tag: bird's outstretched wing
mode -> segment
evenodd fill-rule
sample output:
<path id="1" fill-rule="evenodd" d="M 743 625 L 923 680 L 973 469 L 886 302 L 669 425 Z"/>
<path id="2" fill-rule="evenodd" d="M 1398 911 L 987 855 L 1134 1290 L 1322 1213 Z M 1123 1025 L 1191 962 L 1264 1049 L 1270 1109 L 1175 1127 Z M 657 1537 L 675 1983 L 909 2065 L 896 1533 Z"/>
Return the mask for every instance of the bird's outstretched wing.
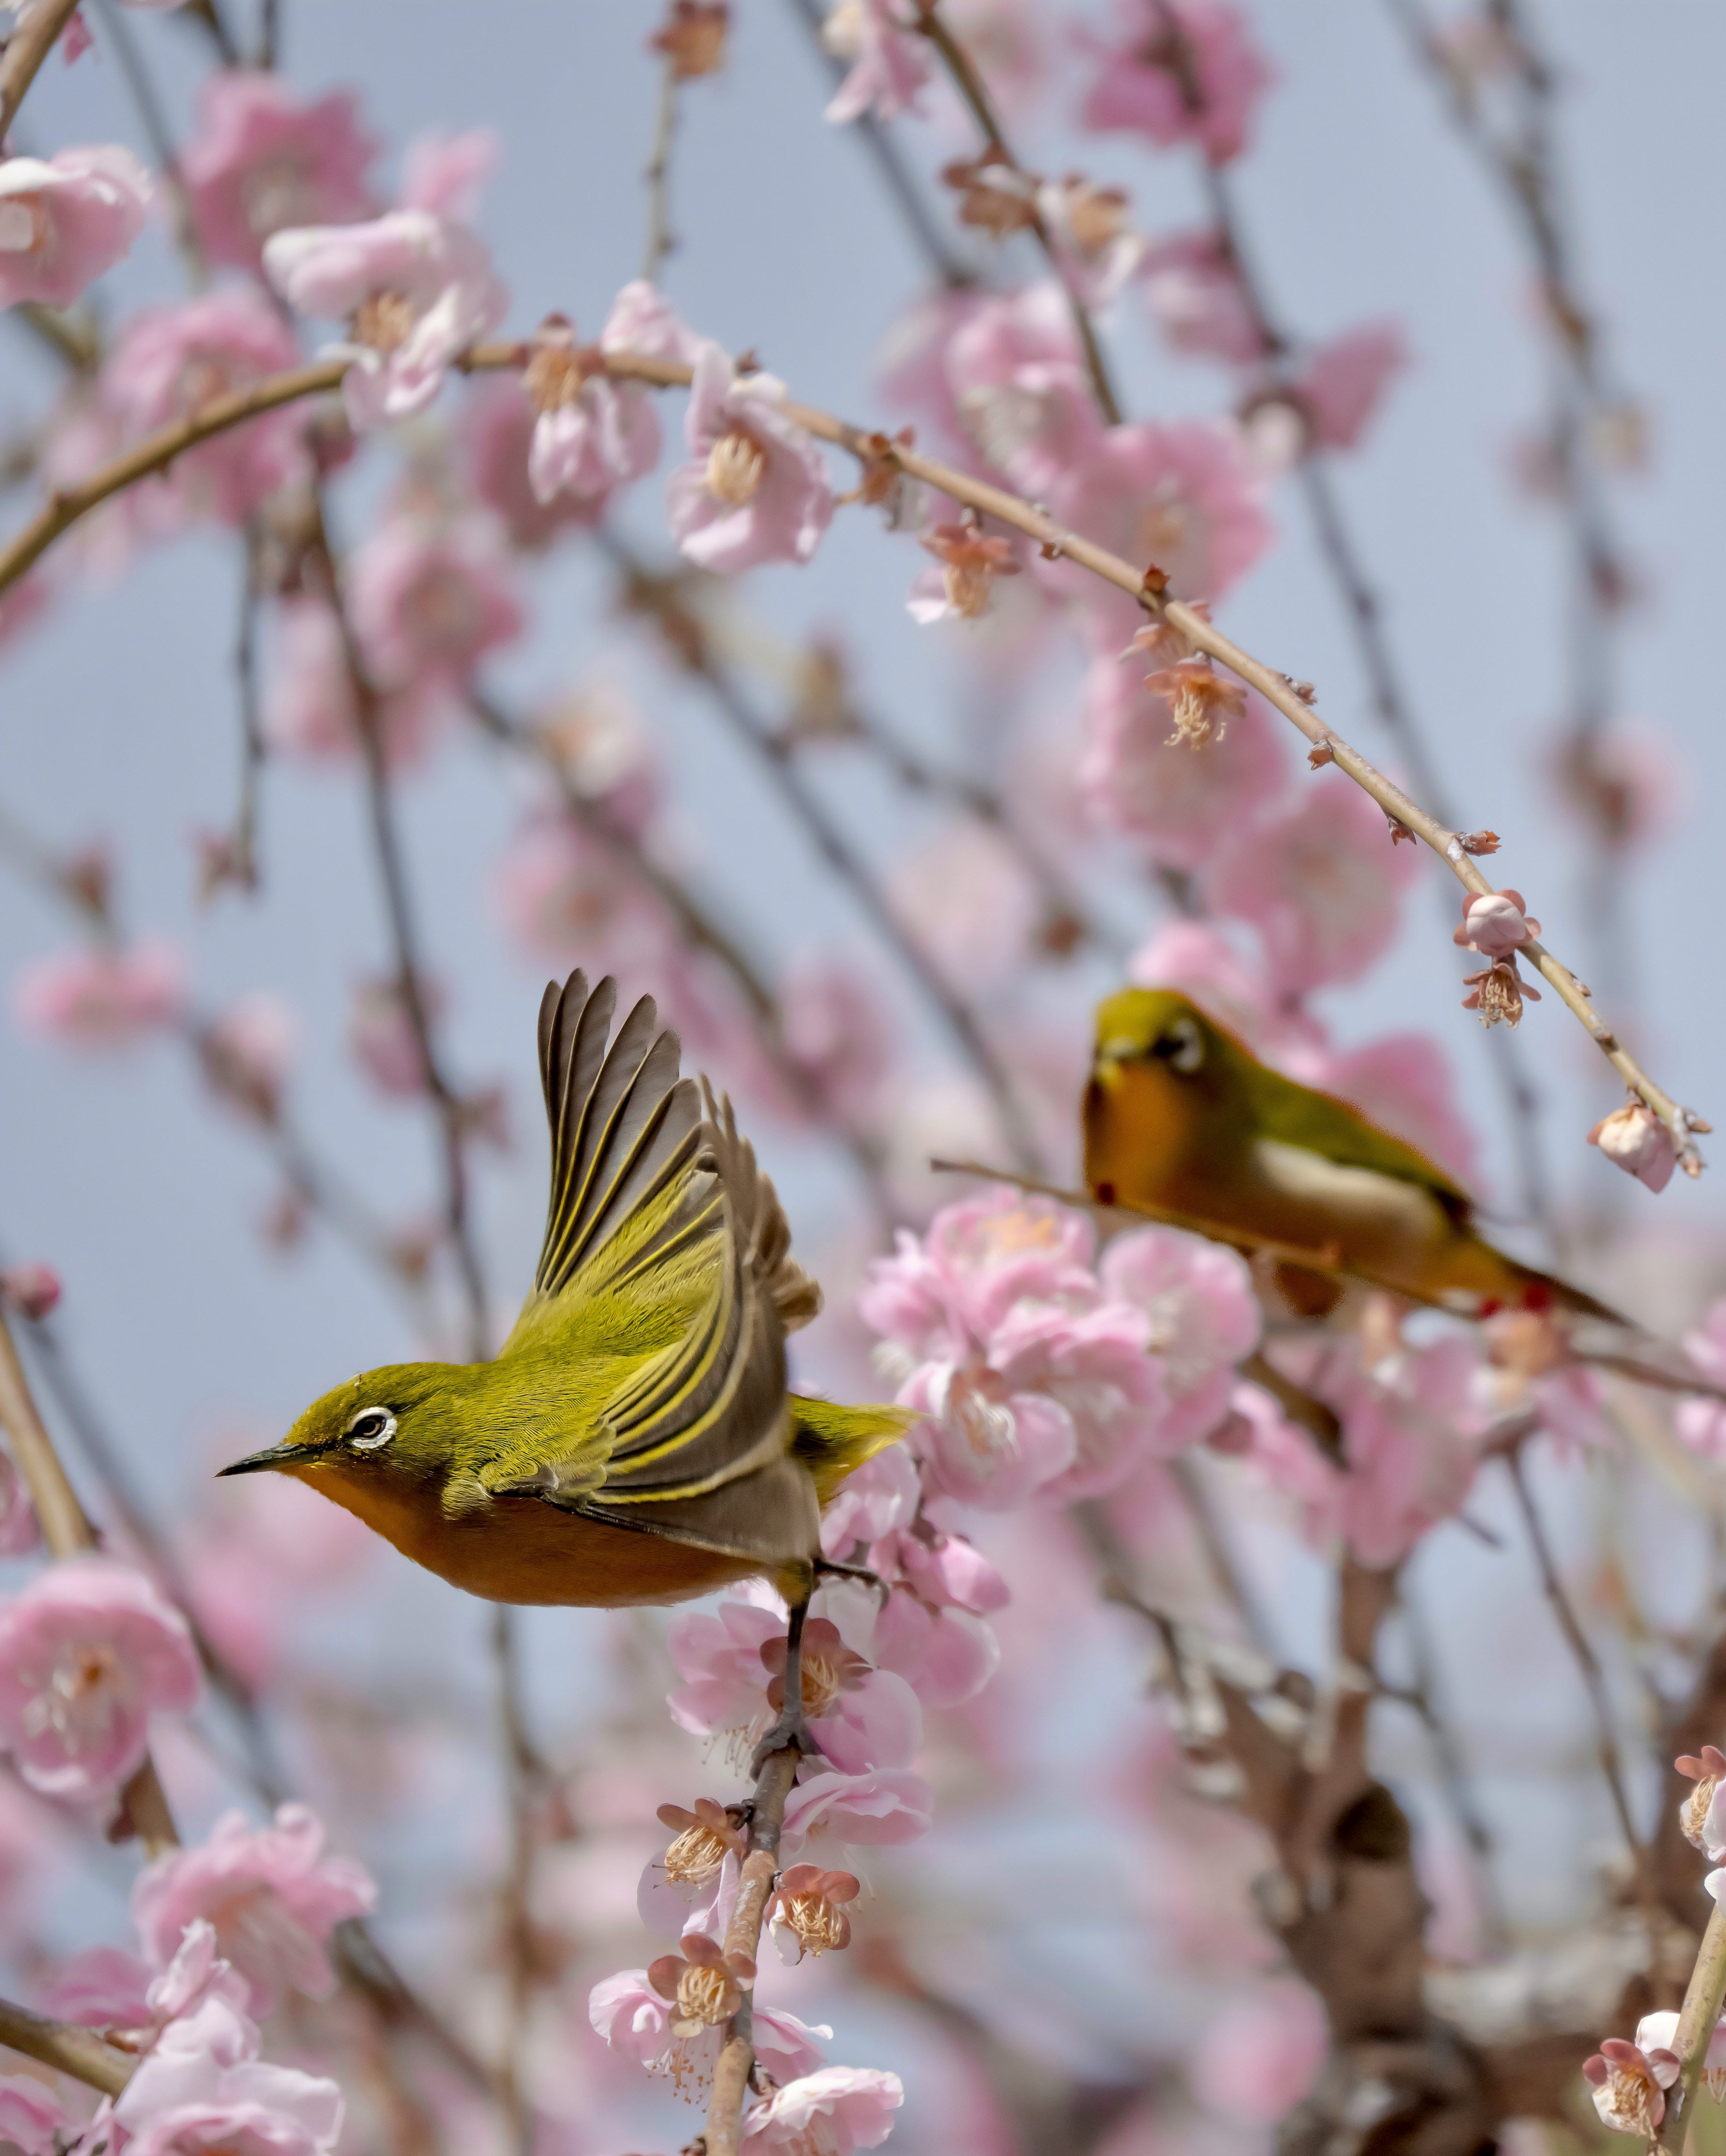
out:
<path id="1" fill-rule="evenodd" d="M 535 1289 L 503 1353 L 542 1361 L 548 1394 L 561 1393 L 563 1371 L 611 1373 L 587 1412 L 548 1443 L 544 1422 L 505 1445 L 482 1475 L 489 1492 L 518 1491 L 622 1526 L 776 1562 L 812 1553 L 818 1536 L 818 1512 L 810 1476 L 791 1455 L 785 1335 L 819 1310 L 819 1290 L 791 1260 L 786 1214 L 725 1103 L 678 1075 L 679 1045 L 643 998 L 606 1048 L 616 988 L 608 978 L 591 993 L 580 973 L 547 993 L 540 1024 L 541 1066 L 552 1132 L 553 1186 Z"/>

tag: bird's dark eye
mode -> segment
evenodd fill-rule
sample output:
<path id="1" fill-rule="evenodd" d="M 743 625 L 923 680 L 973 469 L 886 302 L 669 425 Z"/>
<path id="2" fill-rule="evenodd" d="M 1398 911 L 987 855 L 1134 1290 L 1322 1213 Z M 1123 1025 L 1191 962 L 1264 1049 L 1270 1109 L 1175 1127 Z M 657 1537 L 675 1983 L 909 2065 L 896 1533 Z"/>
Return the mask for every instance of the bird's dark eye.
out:
<path id="1" fill-rule="evenodd" d="M 381 1406 L 371 1406 L 361 1409 L 351 1417 L 344 1431 L 344 1436 L 355 1449 L 365 1450 L 375 1450 L 387 1443 L 396 1432 L 397 1419 L 392 1412 Z"/>
<path id="2" fill-rule="evenodd" d="M 1152 1052 L 1157 1058 L 1167 1060 L 1175 1070 L 1190 1075 L 1202 1066 L 1205 1046 L 1199 1028 L 1191 1019 L 1184 1017 L 1178 1019 L 1154 1045 Z"/>

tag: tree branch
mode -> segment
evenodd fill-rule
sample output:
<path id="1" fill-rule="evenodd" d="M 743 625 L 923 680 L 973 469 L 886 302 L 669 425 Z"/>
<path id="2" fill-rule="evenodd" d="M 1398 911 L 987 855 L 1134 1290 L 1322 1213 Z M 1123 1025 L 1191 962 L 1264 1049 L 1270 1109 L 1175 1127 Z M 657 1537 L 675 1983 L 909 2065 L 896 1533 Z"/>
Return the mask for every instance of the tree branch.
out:
<path id="1" fill-rule="evenodd" d="M 741 1868 L 737 1898 L 723 1945 L 727 1957 L 737 1953 L 757 1959 L 766 1908 L 774 1885 L 786 1803 L 795 1781 L 799 1754 L 795 1747 L 771 1753 L 761 1765 L 750 1803 L 747 1849 Z M 705 2127 L 705 2156 L 738 2156 L 742 2111 L 754 2063 L 751 2005 L 748 1995 L 728 2025 L 715 2068 Z"/>
<path id="2" fill-rule="evenodd" d="M 77 7 L 79 0 L 40 0 L 7 42 L 0 59 L 0 142 L 8 136 L 29 86 Z"/>
<path id="3" fill-rule="evenodd" d="M 125 2089 L 139 2062 L 136 2058 L 106 2043 L 93 2031 L 77 2025 L 46 2019 L 9 2001 L 0 1999 L 0 2044 L 74 2077 L 112 2098 Z"/>
<path id="4" fill-rule="evenodd" d="M 1005 490 L 813 407 L 787 399 L 784 412 L 795 424 L 871 466 L 889 465 L 1032 538 L 1052 558 L 1064 557 L 1131 597 L 1150 615 L 1176 628 L 1194 649 L 1215 659 L 1266 699 L 1385 811 L 1441 858 L 1470 894 L 1486 895 L 1495 889 L 1465 849 L 1462 834 L 1449 829 L 1395 785 L 1295 692 L 1291 679 L 1247 653 L 1191 608 L 1147 584 L 1146 572 L 1057 523 L 1048 514 Z M 188 448 L 254 415 L 339 384 L 345 364 L 330 362 L 266 380 L 157 434 L 52 501 L 0 557 L 0 591 L 14 581 L 79 517 L 136 480 L 162 469 Z M 1693 1133 L 1710 1127 L 1655 1083 L 1597 1014 L 1576 976 L 1536 939 L 1521 950 L 1583 1026 L 1629 1088 L 1667 1127 L 1679 1164 L 1693 1178 L 1703 1165 Z M 621 352 L 605 356 L 608 374 L 663 388 L 687 387 L 693 372 L 686 363 Z M 473 348 L 458 362 L 464 371 L 488 371 L 524 365 L 526 346 L 486 344 Z"/>
<path id="5" fill-rule="evenodd" d="M 98 1537 L 73 1489 L 33 1399 L 3 1312 L 0 1312 L 0 1421 L 11 1440 L 14 1459 L 29 1491 L 49 1551 L 57 1560 L 88 1553 L 98 1548 Z M 178 1835 L 153 1762 L 148 1753 L 120 1792 L 120 1817 L 141 1838 L 151 1858 L 178 1846 Z"/>

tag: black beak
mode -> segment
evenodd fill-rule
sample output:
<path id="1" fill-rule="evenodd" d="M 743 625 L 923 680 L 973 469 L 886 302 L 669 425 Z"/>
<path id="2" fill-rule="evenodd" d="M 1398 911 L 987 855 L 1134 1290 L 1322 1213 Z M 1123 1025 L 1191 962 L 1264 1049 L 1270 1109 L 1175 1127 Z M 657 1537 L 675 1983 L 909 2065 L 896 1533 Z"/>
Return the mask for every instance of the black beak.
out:
<path id="1" fill-rule="evenodd" d="M 304 1448 L 284 1443 L 241 1459 L 217 1471 L 218 1478 L 280 1467 L 304 1460 L 308 1456 Z"/>

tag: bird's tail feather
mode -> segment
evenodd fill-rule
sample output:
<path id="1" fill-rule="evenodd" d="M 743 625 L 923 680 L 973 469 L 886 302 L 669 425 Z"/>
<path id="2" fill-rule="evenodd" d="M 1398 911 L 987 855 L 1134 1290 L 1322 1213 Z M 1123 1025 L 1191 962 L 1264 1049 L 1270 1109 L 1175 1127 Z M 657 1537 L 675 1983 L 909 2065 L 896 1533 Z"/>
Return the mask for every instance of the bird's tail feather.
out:
<path id="1" fill-rule="evenodd" d="M 913 1410 L 889 1405 L 851 1406 L 794 1394 L 790 1401 L 793 1427 L 792 1453 L 811 1472 L 823 1509 L 830 1502 L 844 1480 L 873 1457 L 900 1439 L 919 1418 Z"/>

